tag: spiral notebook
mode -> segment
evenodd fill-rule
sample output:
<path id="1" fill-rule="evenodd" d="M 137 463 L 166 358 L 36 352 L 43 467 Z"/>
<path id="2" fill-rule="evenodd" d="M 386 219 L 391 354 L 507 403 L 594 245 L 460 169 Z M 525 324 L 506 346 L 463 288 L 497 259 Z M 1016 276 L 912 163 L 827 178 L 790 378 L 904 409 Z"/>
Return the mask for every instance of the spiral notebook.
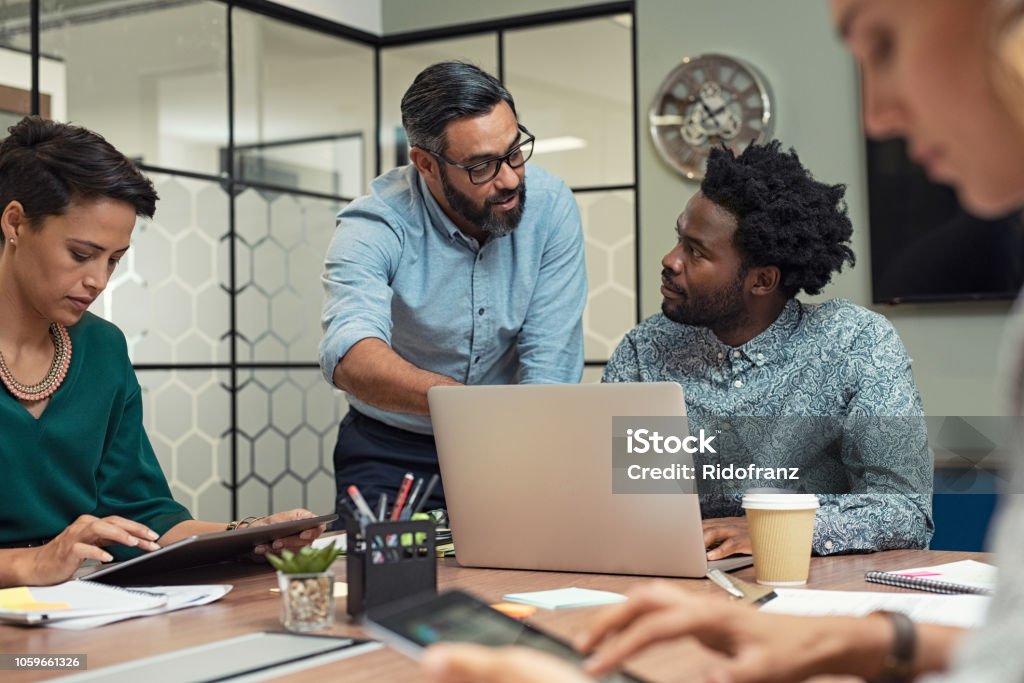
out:
<path id="1" fill-rule="evenodd" d="M 0 623 L 39 624 L 57 620 L 115 614 L 141 612 L 162 606 L 168 601 L 166 597 L 85 581 L 73 580 L 60 584 L 42 587 L 19 587 L 0 589 Z"/>
<path id="2" fill-rule="evenodd" d="M 865 574 L 865 581 L 900 587 L 946 594 L 967 594 L 992 595 L 996 584 L 996 566 L 970 560 L 964 560 L 940 565 L 890 571 L 870 571 Z"/>

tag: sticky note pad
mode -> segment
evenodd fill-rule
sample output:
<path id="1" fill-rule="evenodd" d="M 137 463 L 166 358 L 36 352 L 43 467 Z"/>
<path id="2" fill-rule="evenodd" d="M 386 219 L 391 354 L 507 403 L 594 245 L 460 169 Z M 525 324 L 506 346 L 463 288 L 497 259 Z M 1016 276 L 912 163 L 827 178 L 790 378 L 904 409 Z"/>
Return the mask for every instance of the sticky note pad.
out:
<path id="1" fill-rule="evenodd" d="M 50 611 L 70 608 L 68 604 L 56 602 L 37 602 L 28 587 L 15 587 L 0 590 L 0 609 L 16 611 Z"/>
<path id="2" fill-rule="evenodd" d="M 523 620 L 531 616 L 536 612 L 537 608 L 531 605 L 503 602 L 490 605 L 491 608 L 517 620 Z"/>
<path id="3" fill-rule="evenodd" d="M 21 605 L 29 604 L 35 601 L 30 591 L 27 587 L 15 587 L 0 590 L 0 608 L 5 609 L 19 609 Z"/>
<path id="4" fill-rule="evenodd" d="M 620 594 L 611 592 L 572 587 L 563 589 L 513 594 L 507 594 L 503 597 L 504 601 L 532 605 L 547 609 L 556 609 L 568 607 L 586 607 L 613 604 L 625 601 L 626 597 Z"/>

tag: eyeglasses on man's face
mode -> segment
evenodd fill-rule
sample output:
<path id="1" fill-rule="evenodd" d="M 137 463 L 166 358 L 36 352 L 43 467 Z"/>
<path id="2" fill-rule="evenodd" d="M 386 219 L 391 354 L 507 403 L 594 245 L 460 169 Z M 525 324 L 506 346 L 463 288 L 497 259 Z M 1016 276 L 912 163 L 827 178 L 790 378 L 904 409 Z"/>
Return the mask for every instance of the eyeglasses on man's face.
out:
<path id="1" fill-rule="evenodd" d="M 521 133 L 518 143 L 504 155 L 466 165 L 451 160 L 442 154 L 428 149 L 426 151 L 448 164 L 459 168 L 467 172 L 470 182 L 475 185 L 485 184 L 495 178 L 500 171 L 502 163 L 507 163 L 510 168 L 516 169 L 524 165 L 532 155 L 535 138 L 523 125 L 519 124 L 518 128 Z"/>

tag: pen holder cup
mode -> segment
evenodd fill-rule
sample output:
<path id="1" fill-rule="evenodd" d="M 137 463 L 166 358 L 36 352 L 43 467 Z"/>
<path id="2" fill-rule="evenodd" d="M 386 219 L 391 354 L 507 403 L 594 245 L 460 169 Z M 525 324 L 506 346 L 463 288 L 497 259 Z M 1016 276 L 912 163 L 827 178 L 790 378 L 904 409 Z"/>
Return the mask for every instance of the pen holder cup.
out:
<path id="1" fill-rule="evenodd" d="M 434 523 L 430 521 L 404 521 L 372 523 L 362 527 L 354 519 L 346 519 L 347 539 L 346 565 L 348 586 L 347 613 L 356 619 L 378 607 L 403 598 L 422 593 L 437 593 L 436 537 Z"/>

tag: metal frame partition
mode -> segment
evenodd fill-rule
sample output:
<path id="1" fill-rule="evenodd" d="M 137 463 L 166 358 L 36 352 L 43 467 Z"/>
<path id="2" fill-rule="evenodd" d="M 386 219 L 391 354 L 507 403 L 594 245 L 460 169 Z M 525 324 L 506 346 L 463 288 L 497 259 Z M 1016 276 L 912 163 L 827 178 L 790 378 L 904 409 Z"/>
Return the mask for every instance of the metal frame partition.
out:
<path id="1" fill-rule="evenodd" d="M 138 362 L 135 366 L 141 378 L 148 373 L 203 371 L 217 373 L 229 405 L 227 423 L 216 437 L 225 441 L 229 467 L 222 467 L 215 477 L 215 486 L 226 492 L 230 502 L 223 510 L 233 518 L 259 511 L 251 507 L 280 508 L 274 497 L 275 476 L 257 473 L 251 463 L 244 463 L 239 438 L 250 440 L 239 426 L 243 415 L 239 395 L 254 374 L 261 371 L 319 373 L 317 362 L 244 360 L 239 348 L 245 341 L 240 331 L 239 295 L 252 281 L 243 281 L 238 269 L 240 243 L 238 205 L 238 194 L 247 190 L 288 195 L 299 199 L 320 200 L 341 206 L 354 198 L 350 196 L 293 188 L 236 177 L 234 162 L 221 175 L 171 168 L 142 161 L 139 165 L 146 173 L 219 185 L 227 194 L 227 225 L 220 239 L 227 245 L 227 271 L 221 283 L 228 300 L 227 358 L 222 362 Z M 263 0 L 209 0 L 226 6 L 225 35 L 226 46 L 227 134 L 226 159 L 236 159 L 236 124 L 236 70 L 235 15 L 238 10 L 255 13 L 274 20 L 372 48 L 374 135 L 372 163 L 376 175 L 383 169 L 381 144 L 382 126 L 382 54 L 389 49 L 444 39 L 491 34 L 496 35 L 498 75 L 504 80 L 506 73 L 506 34 L 509 30 L 549 26 L 618 14 L 635 14 L 634 1 L 608 3 L 380 37 Z M 640 318 L 639 206 L 636 54 L 636 27 L 632 21 L 632 106 L 633 182 L 624 184 L 579 186 L 570 188 L 577 194 L 622 191 L 633 193 L 635 323 Z M 31 105 L 33 114 L 40 112 L 42 0 L 30 0 Z M 320 427 L 317 464 L 302 482 L 299 505 L 324 507 L 325 501 L 316 501 L 306 485 L 313 478 L 331 477 L 331 458 L 336 420 L 330 429 Z M 253 502 L 261 495 L 240 502 L 240 488 L 253 482 L 254 476 L 266 490 L 265 504 Z M 600 368 L 608 358 L 586 358 L 587 367 Z M 294 447 L 286 433 L 282 432 L 285 452 Z M 285 453 L 284 470 L 290 469 L 291 453 Z M 168 469 L 167 461 L 161 455 L 161 463 Z"/>

